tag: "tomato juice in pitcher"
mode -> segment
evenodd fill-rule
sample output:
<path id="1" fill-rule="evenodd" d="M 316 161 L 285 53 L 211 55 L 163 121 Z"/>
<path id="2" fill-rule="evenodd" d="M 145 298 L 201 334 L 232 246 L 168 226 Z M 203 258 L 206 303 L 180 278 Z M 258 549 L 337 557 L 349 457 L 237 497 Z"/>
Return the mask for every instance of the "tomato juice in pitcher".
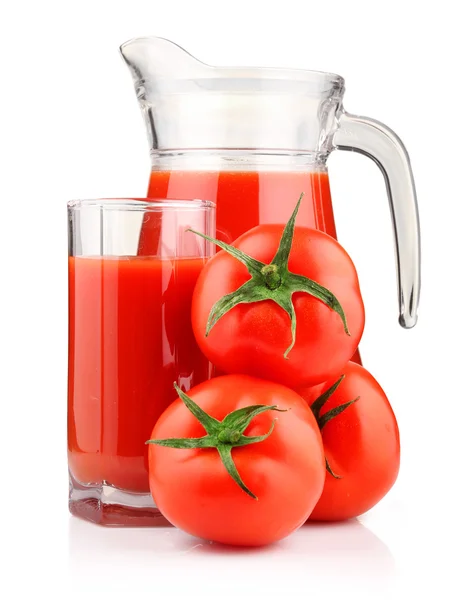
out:
<path id="1" fill-rule="evenodd" d="M 286 223 L 301 192 L 305 194 L 297 219 L 297 225 L 317 228 L 336 237 L 326 160 L 334 149 L 358 151 L 372 158 L 382 170 L 386 181 L 395 238 L 398 279 L 399 323 L 408 329 L 416 324 L 420 285 L 420 251 L 418 215 L 412 171 L 406 151 L 400 140 L 389 128 L 375 120 L 349 114 L 343 109 L 344 79 L 339 75 L 314 71 L 263 68 L 215 67 L 198 61 L 176 44 L 162 38 L 148 37 L 132 40 L 122 45 L 121 52 L 131 72 L 137 96 L 145 121 L 150 147 L 152 168 L 148 195 L 165 198 L 179 197 L 200 198 L 216 202 L 217 236 L 228 243 L 252 227 L 266 223 Z M 141 234 L 139 252 L 148 253 L 157 245 L 156 236 L 146 221 Z"/>
<path id="2" fill-rule="evenodd" d="M 301 192 L 305 194 L 297 216 L 297 224 L 317 228 L 336 238 L 328 176 L 326 172 L 290 171 L 174 171 L 152 171 L 150 179 L 148 195 L 154 197 L 183 197 L 186 191 L 193 197 L 212 199 L 219 207 L 219 220 L 217 224 L 217 237 L 229 244 L 244 232 L 261 223 L 284 223 L 288 221 Z"/>

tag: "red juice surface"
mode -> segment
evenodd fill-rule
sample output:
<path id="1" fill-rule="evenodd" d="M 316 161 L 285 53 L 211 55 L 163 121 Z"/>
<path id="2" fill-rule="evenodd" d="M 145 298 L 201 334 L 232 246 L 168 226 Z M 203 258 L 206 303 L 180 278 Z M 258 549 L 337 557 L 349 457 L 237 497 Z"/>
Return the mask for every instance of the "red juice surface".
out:
<path id="1" fill-rule="evenodd" d="M 185 258 L 172 260 L 149 257 L 78 257 L 69 259 L 69 313 L 70 319 L 69 342 L 68 446 L 70 470 L 74 478 L 82 484 L 105 483 L 133 492 L 149 492 L 147 452 L 146 442 L 158 417 L 176 396 L 172 383 L 176 380 L 185 390 L 209 378 L 209 364 L 197 346 L 192 332 L 190 314 L 192 291 L 205 259 Z"/>
<path id="2" fill-rule="evenodd" d="M 272 171 L 152 171 L 148 193 L 148 197 L 165 199 L 174 198 L 198 198 L 215 202 L 217 206 L 217 237 L 229 243 L 246 231 L 257 225 L 267 223 L 287 223 L 300 195 L 304 191 L 304 197 L 297 218 L 297 224 L 317 228 L 336 237 L 328 176 L 326 172 Z M 150 235 L 145 223 L 143 231 L 143 239 Z"/>

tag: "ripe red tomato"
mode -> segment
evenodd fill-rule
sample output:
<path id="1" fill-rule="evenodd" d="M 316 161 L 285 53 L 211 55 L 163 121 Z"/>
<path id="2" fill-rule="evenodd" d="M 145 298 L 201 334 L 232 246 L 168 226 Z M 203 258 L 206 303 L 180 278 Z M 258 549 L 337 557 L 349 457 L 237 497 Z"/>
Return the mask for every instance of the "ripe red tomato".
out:
<path id="1" fill-rule="evenodd" d="M 278 384 L 243 375 L 231 375 L 214 378 L 193 388 L 186 396 L 212 417 L 221 421 L 231 412 L 253 405 L 277 406 L 286 412 L 265 411 L 255 416 L 245 430 L 245 436 L 261 436 L 268 433 L 275 419 L 274 429 L 264 441 L 233 448 L 231 454 L 242 481 L 258 499 L 253 498 L 240 487 L 227 471 L 216 447 L 183 449 L 153 445 L 149 446 L 150 487 L 155 503 L 166 518 L 174 525 L 195 536 L 228 544 L 252 546 L 268 544 L 286 537 L 305 522 L 320 496 L 325 478 L 325 463 L 320 433 L 313 415 L 305 401 L 295 392 Z M 202 437 L 206 435 L 204 428 L 180 399 L 176 399 L 159 418 L 152 433 L 152 441 Z M 227 431 L 228 436 L 233 439 L 232 432 Z"/>
<path id="2" fill-rule="evenodd" d="M 358 516 L 367 511 L 383 498 L 393 485 L 398 475 L 400 459 L 400 449 L 399 432 L 394 413 L 384 392 L 376 380 L 366 369 L 355 363 L 349 362 L 342 371 L 345 376 L 333 394 L 328 398 L 319 414 L 321 431 L 326 459 L 333 473 L 339 478 L 327 473 L 323 492 L 319 501 L 310 516 L 310 520 L 343 520 Z M 312 388 L 301 390 L 300 393 L 311 406 L 321 394 L 325 393 L 335 382 L 335 378 L 329 382 Z M 357 400 L 323 425 L 322 419 L 328 412 L 352 401 Z"/>
<path id="3" fill-rule="evenodd" d="M 339 372 L 356 350 L 364 328 L 365 314 L 356 271 L 351 258 L 335 239 L 320 231 L 303 227 L 295 228 L 288 252 L 288 264 L 278 270 L 282 277 L 278 287 L 278 273 L 264 271 L 274 260 L 285 228 L 281 225 L 259 225 L 235 240 L 234 247 L 256 260 L 252 277 L 246 265 L 226 251 L 220 251 L 206 264 L 198 279 L 192 300 L 192 321 L 194 334 L 202 351 L 219 370 L 229 373 L 244 373 L 285 384 L 293 388 L 305 385 L 313 385 L 327 380 Z M 235 304 L 235 299 L 228 300 L 232 307 L 217 320 L 217 304 L 224 296 L 228 297 L 252 279 L 262 282 L 254 296 L 263 296 L 264 300 Z M 296 291 L 291 295 L 292 286 L 286 285 L 286 277 L 292 273 L 303 277 L 322 286 L 326 303 L 306 292 Z M 339 303 L 345 315 L 348 332 L 340 314 L 327 304 Z M 290 318 L 292 296 L 296 327 L 292 333 Z"/>

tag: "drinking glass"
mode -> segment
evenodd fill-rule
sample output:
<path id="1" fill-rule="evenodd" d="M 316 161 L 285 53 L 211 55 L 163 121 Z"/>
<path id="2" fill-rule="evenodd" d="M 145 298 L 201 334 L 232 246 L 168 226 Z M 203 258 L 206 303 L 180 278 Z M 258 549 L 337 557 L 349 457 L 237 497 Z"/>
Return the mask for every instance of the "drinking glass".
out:
<path id="1" fill-rule="evenodd" d="M 69 504 L 71 513 L 104 525 L 149 525 L 166 523 L 153 503 L 149 488 L 147 442 L 158 417 L 177 396 L 172 385 L 175 381 L 185 391 L 211 377 L 211 366 L 197 346 L 191 327 L 191 299 L 197 277 L 213 250 L 212 244 L 190 230 L 215 236 L 215 207 L 213 203 L 199 200 L 105 199 L 72 201 L 68 205 L 69 251 L 69 360 L 68 383 L 68 458 L 70 483 Z M 152 234 L 149 254 L 143 249 L 141 231 L 148 221 Z"/>

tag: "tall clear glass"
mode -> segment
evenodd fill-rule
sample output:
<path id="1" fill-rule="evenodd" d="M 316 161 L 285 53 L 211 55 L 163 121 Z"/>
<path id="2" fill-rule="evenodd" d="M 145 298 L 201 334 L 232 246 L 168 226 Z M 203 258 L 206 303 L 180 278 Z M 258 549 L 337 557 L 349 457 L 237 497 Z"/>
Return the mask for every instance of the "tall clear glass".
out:
<path id="1" fill-rule="evenodd" d="M 172 383 L 177 382 L 185 391 L 210 377 L 212 368 L 197 346 L 192 332 L 190 315 L 192 294 L 197 277 L 213 250 L 212 244 L 191 232 L 190 228 L 211 236 L 215 236 L 215 208 L 213 203 L 199 200 L 169 200 L 110 199 L 78 201 L 68 203 L 69 251 L 69 366 L 68 389 L 68 454 L 70 485 L 69 504 L 71 513 L 104 525 L 149 525 L 165 523 L 149 494 L 147 441 L 158 417 L 176 396 Z M 149 222 L 152 233 L 148 254 L 143 247 L 142 227 Z"/>

